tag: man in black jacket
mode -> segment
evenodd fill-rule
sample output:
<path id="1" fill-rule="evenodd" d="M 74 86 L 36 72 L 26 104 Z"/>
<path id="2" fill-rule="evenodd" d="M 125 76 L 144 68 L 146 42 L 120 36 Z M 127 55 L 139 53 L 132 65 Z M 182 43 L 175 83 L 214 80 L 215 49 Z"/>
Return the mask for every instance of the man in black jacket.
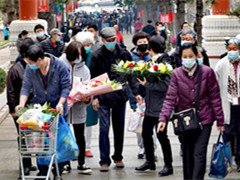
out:
<path id="1" fill-rule="evenodd" d="M 114 147 L 115 149 L 114 154 L 112 157 L 115 163 L 117 168 L 123 168 L 124 166 L 122 161 L 123 157 L 122 154 L 123 149 L 124 131 L 125 112 L 126 102 L 129 97 L 129 93 L 127 83 L 127 80 L 130 85 L 137 100 L 141 100 L 141 96 L 137 95 L 138 88 L 138 84 L 135 78 L 131 76 L 125 76 L 121 74 L 117 73 L 111 71 L 112 64 L 116 64 L 116 60 L 122 60 L 124 61 L 132 59 L 130 53 L 116 44 L 116 33 L 115 29 L 111 27 L 106 28 L 102 29 L 101 34 L 102 38 L 103 46 L 97 50 L 95 52 L 92 56 L 90 70 L 92 78 L 100 75 L 106 72 L 111 80 L 115 80 L 122 83 L 126 83 L 123 86 L 123 90 L 113 92 L 95 97 L 92 104 L 94 109 L 98 110 L 99 114 L 100 122 L 100 135 L 99 139 L 100 153 L 100 163 L 101 167 L 99 171 L 106 172 L 111 163 L 110 154 L 109 129 L 110 125 L 110 112 L 112 109 L 112 123 L 114 135 Z"/>
<path id="2" fill-rule="evenodd" d="M 20 93 L 22 85 L 23 77 L 24 73 L 27 63 L 21 58 L 21 60 L 12 66 L 8 72 L 7 81 L 7 103 L 9 107 L 9 111 L 13 118 L 18 132 L 19 132 L 19 128 L 17 123 L 16 122 L 16 121 L 18 118 L 15 111 L 15 107 L 19 104 Z M 20 51 L 21 57 L 26 57 L 23 55 L 26 53 L 27 53 L 29 47 L 34 44 L 34 42 L 31 38 L 27 38 L 23 40 L 19 49 Z M 25 158 L 23 159 L 24 171 L 25 175 L 29 175 L 30 174 L 30 170 L 36 170 L 36 168 L 31 166 L 31 159 L 29 158 Z"/>
<path id="3" fill-rule="evenodd" d="M 50 32 L 51 37 L 41 42 L 41 45 L 44 51 L 45 52 L 49 53 L 57 57 L 60 57 L 63 51 L 64 47 L 64 43 L 61 39 L 61 36 L 62 34 L 59 29 L 53 28 Z"/>

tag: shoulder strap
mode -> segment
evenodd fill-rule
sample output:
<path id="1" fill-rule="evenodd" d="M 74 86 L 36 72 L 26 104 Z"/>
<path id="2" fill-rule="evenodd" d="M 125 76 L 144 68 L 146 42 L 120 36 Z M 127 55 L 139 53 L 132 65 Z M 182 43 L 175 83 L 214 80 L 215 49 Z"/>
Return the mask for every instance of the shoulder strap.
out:
<path id="1" fill-rule="evenodd" d="M 202 67 L 200 64 L 199 66 L 198 81 L 197 94 L 196 98 L 196 102 L 195 107 L 196 111 L 198 111 L 199 102 L 200 98 L 201 85 L 202 75 Z"/>

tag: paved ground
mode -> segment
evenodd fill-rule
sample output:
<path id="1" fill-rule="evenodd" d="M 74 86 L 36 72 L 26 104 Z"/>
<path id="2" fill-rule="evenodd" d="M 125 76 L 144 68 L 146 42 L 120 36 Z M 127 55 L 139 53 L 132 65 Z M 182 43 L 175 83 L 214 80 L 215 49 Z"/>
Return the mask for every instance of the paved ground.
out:
<path id="1" fill-rule="evenodd" d="M 98 126 L 94 126 L 93 130 L 92 151 L 95 157 L 91 158 L 86 158 L 86 164 L 90 166 L 93 170 L 92 175 L 78 175 L 76 169 L 77 165 L 76 161 L 72 163 L 73 170 L 70 174 L 62 176 L 64 180 L 82 179 L 89 180 L 97 179 L 102 180 L 107 180 L 122 179 L 126 180 L 143 179 L 159 179 L 158 175 L 158 171 L 162 168 L 163 164 L 162 154 L 160 150 L 159 143 L 156 153 L 158 157 L 157 168 L 156 172 L 152 173 L 136 173 L 134 170 L 135 167 L 141 165 L 145 160 L 139 160 L 136 158 L 138 151 L 137 143 L 135 134 L 125 130 L 125 142 L 123 155 L 124 157 L 125 168 L 120 170 L 116 169 L 112 163 L 111 167 L 109 172 L 105 173 L 99 172 L 99 166 L 98 161 L 99 161 L 98 138 Z M 11 117 L 9 115 L 0 125 L 0 180 L 16 180 L 18 176 L 18 158 L 17 141 L 16 143 L 17 135 L 16 130 Z M 170 123 L 169 127 L 169 135 L 172 147 L 173 155 L 174 163 L 173 161 L 174 171 L 174 175 L 168 177 L 160 178 L 163 179 L 172 179 L 177 180 L 182 179 L 182 163 L 181 158 L 179 155 L 179 148 L 180 146 L 177 137 L 173 134 L 172 130 L 172 126 Z M 218 134 L 214 125 L 208 149 L 207 172 L 205 178 L 210 179 L 207 175 L 208 173 L 211 149 L 214 142 L 215 144 Z M 228 175 L 226 179 L 240 179 L 240 173 L 235 172 L 236 167 L 234 164 L 233 168 L 233 172 Z M 125 127 L 127 127 L 130 118 L 132 113 L 128 105 L 126 116 L 126 123 Z M 127 45 L 130 45 L 131 41 L 131 37 L 127 35 L 125 39 Z M 112 131 L 110 132 L 111 140 L 111 145 L 113 145 L 112 140 Z M 6 49 L 4 52 L 9 53 Z M 0 57 L 2 54 L 0 50 L 0 52 Z M 35 163 L 35 159 L 33 162 Z"/>

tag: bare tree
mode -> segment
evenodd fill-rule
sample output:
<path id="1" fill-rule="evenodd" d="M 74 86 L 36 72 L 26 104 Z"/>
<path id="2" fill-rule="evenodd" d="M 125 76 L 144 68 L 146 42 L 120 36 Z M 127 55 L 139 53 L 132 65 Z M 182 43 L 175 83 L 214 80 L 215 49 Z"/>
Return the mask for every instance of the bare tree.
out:
<path id="1" fill-rule="evenodd" d="M 196 3 L 196 24 L 195 26 L 197 34 L 197 40 L 199 44 L 200 46 L 202 42 L 202 25 L 203 9 L 203 1 L 201 0 L 197 0 Z"/>
<path id="2" fill-rule="evenodd" d="M 8 20 L 7 18 L 7 23 L 9 24 L 15 19 L 14 15 L 15 17 L 15 13 L 16 9 L 14 8 L 14 4 L 13 0 L 5 0 L 6 4 L 7 14 Z"/>

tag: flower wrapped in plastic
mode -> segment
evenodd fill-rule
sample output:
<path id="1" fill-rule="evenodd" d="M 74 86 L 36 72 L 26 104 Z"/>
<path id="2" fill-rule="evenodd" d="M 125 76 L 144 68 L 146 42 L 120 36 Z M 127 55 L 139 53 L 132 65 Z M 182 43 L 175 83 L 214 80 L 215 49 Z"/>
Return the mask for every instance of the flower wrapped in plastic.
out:
<path id="1" fill-rule="evenodd" d="M 143 62 L 145 61 L 128 61 L 124 62 L 123 59 L 116 64 L 112 65 L 112 69 L 113 71 L 128 75 L 134 75 L 137 77 L 155 77 L 159 79 L 162 79 L 162 76 L 168 74 L 172 74 L 173 70 L 172 66 L 170 64 L 161 62 L 162 63 L 158 63 L 153 61 Z"/>
<path id="2" fill-rule="evenodd" d="M 86 81 L 80 81 L 82 80 L 78 77 L 74 77 L 73 80 L 73 86 L 71 91 L 68 97 L 68 108 L 70 108 L 72 107 L 74 103 L 81 101 L 82 97 L 83 98 L 100 95 L 117 91 L 122 89 L 122 84 L 118 82 L 114 81 L 110 81 L 108 76 L 107 73 L 105 73 L 93 79 Z"/>

